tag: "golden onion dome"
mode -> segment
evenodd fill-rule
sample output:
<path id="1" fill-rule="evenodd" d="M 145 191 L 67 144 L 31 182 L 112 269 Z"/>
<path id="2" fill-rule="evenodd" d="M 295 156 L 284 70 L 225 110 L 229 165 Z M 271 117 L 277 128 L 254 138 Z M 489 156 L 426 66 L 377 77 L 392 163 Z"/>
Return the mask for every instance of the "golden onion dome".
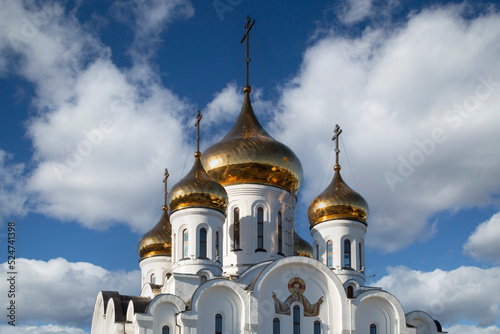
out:
<path id="1" fill-rule="evenodd" d="M 305 240 L 298 234 L 294 231 L 293 230 L 294 246 L 294 255 L 297 256 L 305 256 L 311 258 L 313 258 L 313 247 Z"/>
<path id="2" fill-rule="evenodd" d="M 250 97 L 250 87 L 246 87 L 244 102 L 241 112 L 231 130 L 222 140 L 210 147 L 204 152 L 202 162 L 208 174 L 225 186 L 232 184 L 247 183 L 256 183 L 279 187 L 297 195 L 301 183 L 302 175 L 302 167 L 298 158 L 290 148 L 272 138 L 264 129 L 259 122 L 252 108 Z"/>
<path id="3" fill-rule="evenodd" d="M 308 215 L 311 227 L 325 221 L 338 219 L 357 220 L 367 225 L 368 204 L 363 197 L 349 187 L 343 180 L 340 174 L 340 166 L 336 165 L 334 178 L 330 184 L 309 206 Z"/>
<path id="4" fill-rule="evenodd" d="M 171 214 L 178 210 L 193 207 L 203 207 L 215 209 L 225 214 L 228 200 L 227 194 L 223 186 L 212 178 L 204 169 L 200 159 L 201 153 L 195 152 L 195 162 L 190 172 L 185 177 L 172 187 L 168 195 L 167 200 Z"/>
<path id="5" fill-rule="evenodd" d="M 138 252 L 141 260 L 145 258 L 156 256 L 171 256 L 171 251 L 172 247 L 171 240 L 171 225 L 169 219 L 169 215 L 165 206 L 161 218 L 157 224 L 141 238 L 138 244 Z"/>

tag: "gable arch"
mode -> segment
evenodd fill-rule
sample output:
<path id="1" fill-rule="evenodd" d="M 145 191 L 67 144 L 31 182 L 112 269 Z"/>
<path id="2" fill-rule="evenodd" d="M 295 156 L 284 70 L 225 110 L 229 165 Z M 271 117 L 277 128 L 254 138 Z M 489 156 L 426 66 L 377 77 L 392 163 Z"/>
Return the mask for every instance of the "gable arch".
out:
<path id="1" fill-rule="evenodd" d="M 323 264 L 319 263 L 315 260 L 306 257 L 294 256 L 274 261 L 262 270 L 247 289 L 251 291 L 259 306 L 252 308 L 250 318 L 258 319 L 257 324 L 259 331 L 271 333 L 274 317 L 280 320 L 281 332 L 286 333 L 292 330 L 291 314 L 285 314 L 288 308 L 282 304 L 290 306 L 296 305 L 294 301 L 289 304 L 291 293 L 288 286 L 289 282 L 297 277 L 304 281 L 305 289 L 302 294 L 307 307 L 300 302 L 301 312 L 301 325 L 305 333 L 312 329 L 315 321 L 321 319 L 321 323 L 333 332 L 341 332 L 349 329 L 349 321 L 345 316 L 350 311 L 343 285 L 337 276 Z"/>
<path id="2" fill-rule="evenodd" d="M 361 332 L 368 331 L 371 324 L 375 324 L 377 327 L 377 332 L 390 334 L 405 333 L 406 324 L 404 311 L 399 301 L 391 294 L 382 290 L 370 290 L 361 293 L 353 300 L 354 326 L 354 330 Z"/>

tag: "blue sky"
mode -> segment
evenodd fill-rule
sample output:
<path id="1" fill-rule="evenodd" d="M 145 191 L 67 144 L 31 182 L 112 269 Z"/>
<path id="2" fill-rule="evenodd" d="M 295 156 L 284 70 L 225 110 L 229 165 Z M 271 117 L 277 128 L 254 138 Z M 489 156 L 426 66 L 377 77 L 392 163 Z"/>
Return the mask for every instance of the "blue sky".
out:
<path id="1" fill-rule="evenodd" d="M 19 261 L 18 328 L 0 327 L 2 333 L 88 333 L 94 300 L 99 290 L 117 290 L 125 294 L 139 294 L 137 240 L 160 219 L 163 197 L 163 170 L 168 167 L 172 186 L 191 168 L 195 146 L 195 110 L 203 111 L 201 150 L 220 139 L 229 130 L 241 107 L 245 80 L 244 45 L 240 45 L 246 14 L 257 20 L 251 34 L 251 80 L 254 109 L 269 133 L 293 149 L 303 163 L 304 179 L 295 216 L 296 230 L 309 241 L 308 204 L 327 186 L 333 175 L 333 130 L 336 122 L 343 128 L 340 157 L 344 181 L 364 196 L 370 206 L 366 262 L 370 285 L 381 286 L 396 296 L 408 312 L 418 307 L 440 320 L 450 333 L 500 334 L 500 296 L 494 291 L 500 291 L 500 219 L 499 208 L 500 182 L 500 113 L 500 14 L 497 2 L 383 1 L 365 0 L 294 2 L 227 0 L 205 1 L 0 1 L 0 243 L 5 244 L 8 220 L 17 222 L 16 250 Z"/>

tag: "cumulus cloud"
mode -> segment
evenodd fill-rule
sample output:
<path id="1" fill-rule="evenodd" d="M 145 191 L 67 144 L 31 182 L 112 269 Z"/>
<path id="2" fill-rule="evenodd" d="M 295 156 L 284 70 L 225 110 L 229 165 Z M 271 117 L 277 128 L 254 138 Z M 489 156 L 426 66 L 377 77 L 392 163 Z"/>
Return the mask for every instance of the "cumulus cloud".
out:
<path id="1" fill-rule="evenodd" d="M 451 271 L 436 270 L 431 272 L 421 272 L 402 266 L 389 269 L 389 274 L 373 284 L 373 286 L 379 286 L 391 293 L 399 299 L 407 313 L 414 310 L 420 310 L 428 313 L 443 324 L 455 324 L 465 321 L 474 323 L 481 327 L 494 325 L 500 315 L 500 296 L 492 291 L 500 291 L 500 282 L 498 278 L 500 274 L 500 268 L 496 267 L 488 269 L 482 269 L 474 267 L 461 267 Z M 457 334 L 460 327 L 455 327 Z"/>
<path id="2" fill-rule="evenodd" d="M 83 334 L 87 333 L 83 330 L 78 328 L 55 325 L 51 325 L 35 326 L 15 326 L 15 327 L 8 325 L 0 326 L 0 331 L 4 334 Z"/>
<path id="3" fill-rule="evenodd" d="M 189 0 L 170 0 L 172 1 L 156 0 L 147 1 L 139 0 L 128 0 L 126 1 L 115 1 L 111 10 L 115 18 L 127 24 L 132 28 L 135 35 L 134 42 L 129 50 L 134 60 L 138 62 L 142 62 L 150 57 L 154 51 L 154 47 L 158 44 L 160 40 L 159 36 L 166 26 L 175 19 L 182 18 L 188 18 L 194 15 L 194 9 Z"/>
<path id="4" fill-rule="evenodd" d="M 372 7 L 372 0 L 346 0 L 341 6 L 338 17 L 342 22 L 346 24 L 350 24 L 355 23 L 361 21 L 371 15 Z"/>
<path id="5" fill-rule="evenodd" d="M 72 263 L 62 258 L 58 258 L 47 261 L 41 261 L 26 259 L 18 259 L 16 263 L 18 272 L 16 285 L 17 289 L 15 298 L 19 311 L 16 318 L 17 324 L 26 325 L 35 325 L 39 323 L 51 323 L 75 328 L 73 332 L 78 333 L 77 328 L 83 328 L 90 325 L 95 299 L 100 290 L 108 290 L 117 291 L 125 295 L 137 295 L 140 290 L 140 271 L 125 272 L 121 271 L 109 271 L 89 263 L 80 262 Z M 58 326 L 53 327 L 49 326 L 45 331 L 33 331 L 33 333 L 58 333 L 58 330 L 65 331 Z M 1 277 L 8 277 L 7 262 L 0 267 Z M 0 283 L 1 291 L 9 291 L 8 281 L 4 278 Z M 30 327 L 25 327 L 26 333 L 32 333 Z M 1 305 L 8 303 L 7 297 Z"/>
<path id="6" fill-rule="evenodd" d="M 25 182 L 23 174 L 24 170 L 24 164 L 16 163 L 11 163 L 12 156 L 0 148 L 0 203 L 3 203 L 0 207 L 0 219 L 3 221 L 11 219 L 15 216 L 23 216 L 27 211 L 26 205 L 27 198 L 27 194 L 24 188 L 25 186 Z"/>
<path id="7" fill-rule="evenodd" d="M 332 34 L 319 39 L 306 51 L 299 73 L 284 89 L 281 101 L 282 111 L 276 121 L 282 127 L 281 138 L 287 138 L 287 144 L 297 153 L 303 164 L 306 183 L 301 193 L 303 205 L 308 205 L 330 182 L 333 172 L 327 161 L 328 154 L 332 149 L 331 139 L 336 122 L 343 128 L 341 152 L 342 174 L 347 183 L 363 195 L 370 206 L 368 245 L 391 251 L 405 247 L 414 241 L 429 238 L 435 230 L 429 223 L 430 218 L 437 213 L 448 210 L 454 212 L 464 208 L 494 203 L 500 184 L 500 163 L 497 144 L 500 140 L 496 124 L 500 124 L 500 115 L 497 111 L 500 100 L 500 68 L 499 64 L 500 14 L 493 12 L 469 20 L 462 17 L 463 8 L 459 6 L 448 6 L 420 12 L 411 16 L 404 25 L 380 27 L 367 30 L 361 37 L 353 39 Z M 326 169 L 329 176 L 323 180 L 316 175 L 323 175 Z"/>
<path id="8" fill-rule="evenodd" d="M 471 256 L 478 260 L 485 261 L 492 261 L 500 264 L 500 245 L 498 241 L 500 238 L 500 213 L 497 213 L 488 220 L 480 224 L 468 239 L 464 247 L 464 251 Z"/>
<path id="9" fill-rule="evenodd" d="M 500 334 L 500 328 L 496 327 L 497 326 L 492 326 L 485 328 L 479 328 L 474 326 L 464 325 L 456 325 L 444 330 L 446 331 L 450 334 L 461 334 L 465 333 L 470 334 Z"/>
<path id="10" fill-rule="evenodd" d="M 34 103 L 38 113 L 27 122 L 28 134 L 34 146 L 34 168 L 27 182 L 27 189 L 36 196 L 33 204 L 37 212 L 66 221 L 75 220 L 89 227 L 102 228 L 116 222 L 126 222 L 136 230 L 145 231 L 154 220 L 155 208 L 160 208 L 162 199 L 161 182 L 164 167 L 168 167 L 174 180 L 179 180 L 186 161 L 186 117 L 191 109 L 188 103 L 161 86 L 158 76 L 145 62 L 122 70 L 113 64 L 109 50 L 70 13 L 56 3 L 45 2 L 42 7 L 15 1 L 2 1 L 0 15 L 0 47 L 13 74 L 19 74 L 34 84 L 36 95 Z M 159 20 L 165 24 L 168 19 Z"/>

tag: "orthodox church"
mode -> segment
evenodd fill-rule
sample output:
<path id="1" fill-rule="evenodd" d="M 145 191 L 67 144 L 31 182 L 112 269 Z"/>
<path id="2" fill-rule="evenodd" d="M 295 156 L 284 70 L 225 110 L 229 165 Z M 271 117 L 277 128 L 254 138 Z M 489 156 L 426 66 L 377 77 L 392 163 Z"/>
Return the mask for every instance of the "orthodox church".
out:
<path id="1" fill-rule="evenodd" d="M 160 221 L 140 239 L 138 246 L 141 274 L 141 296 L 126 296 L 114 291 L 100 291 L 95 302 L 91 334 L 228 334 L 239 333 L 348 334 L 443 334 L 440 323 L 421 310 L 405 313 L 400 303 L 392 294 L 379 288 L 365 285 L 365 235 L 368 224 L 368 205 L 362 196 L 350 188 L 341 177 L 338 151 L 339 126 L 335 128 L 336 151 L 337 155 L 333 179 L 327 188 L 310 204 L 308 215 L 313 244 L 309 244 L 294 231 L 294 210 L 302 179 L 302 167 L 298 158 L 290 148 L 272 138 L 260 124 L 252 108 L 248 78 L 248 33 L 253 25 L 247 18 L 247 82 L 242 109 L 232 128 L 222 140 L 210 147 L 202 154 L 199 150 L 200 112 L 197 118 L 197 147 L 194 164 L 190 172 L 167 192 L 167 170 L 165 174 L 165 203 Z"/>

